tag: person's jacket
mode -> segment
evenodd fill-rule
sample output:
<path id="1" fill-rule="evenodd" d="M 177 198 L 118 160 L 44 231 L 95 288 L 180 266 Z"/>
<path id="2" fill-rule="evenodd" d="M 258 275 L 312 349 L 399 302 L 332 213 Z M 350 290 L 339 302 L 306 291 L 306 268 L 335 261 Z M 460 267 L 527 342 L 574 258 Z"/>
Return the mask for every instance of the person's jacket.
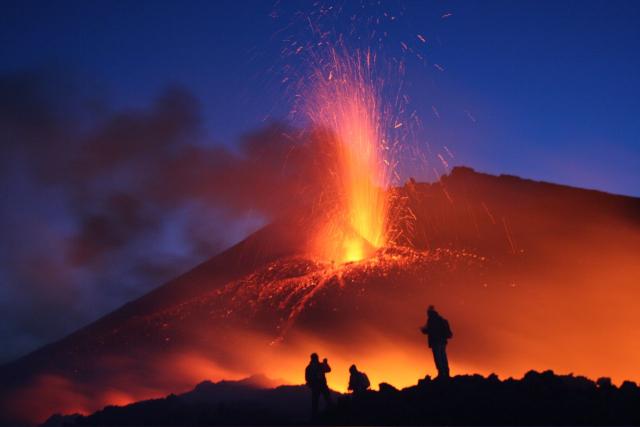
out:
<path id="1" fill-rule="evenodd" d="M 428 344 L 430 348 L 436 345 L 442 345 L 446 344 L 448 339 L 452 338 L 452 333 L 448 321 L 438 314 L 429 315 L 426 326 L 422 328 L 422 332 L 428 336 Z"/>

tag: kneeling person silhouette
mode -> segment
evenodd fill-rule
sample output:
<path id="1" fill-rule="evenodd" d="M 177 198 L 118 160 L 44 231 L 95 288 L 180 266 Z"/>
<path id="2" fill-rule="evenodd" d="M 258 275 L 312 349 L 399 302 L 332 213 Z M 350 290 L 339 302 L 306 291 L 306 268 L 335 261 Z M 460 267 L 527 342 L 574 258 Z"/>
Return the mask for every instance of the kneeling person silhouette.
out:
<path id="1" fill-rule="evenodd" d="M 365 391 L 369 389 L 370 383 L 369 379 L 365 373 L 358 370 L 355 364 L 352 364 L 349 370 L 350 374 L 349 384 L 348 389 L 352 391 L 354 396 L 362 395 Z"/>

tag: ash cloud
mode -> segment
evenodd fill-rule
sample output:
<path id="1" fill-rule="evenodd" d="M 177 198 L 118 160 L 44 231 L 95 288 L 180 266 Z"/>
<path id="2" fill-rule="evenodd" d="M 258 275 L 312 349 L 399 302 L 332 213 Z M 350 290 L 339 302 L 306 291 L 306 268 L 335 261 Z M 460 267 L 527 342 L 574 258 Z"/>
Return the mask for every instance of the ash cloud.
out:
<path id="1" fill-rule="evenodd" d="M 204 132 L 197 98 L 180 87 L 169 88 L 145 109 L 115 111 L 96 94 L 76 92 L 71 84 L 46 72 L 23 72 L 0 76 L 1 187 L 3 203 L 0 209 L 2 238 L 0 273 L 0 309 L 3 313 L 1 362 L 5 362 L 60 337 L 167 280 L 226 247 L 266 221 L 312 199 L 324 177 L 317 172 L 324 156 L 318 156 L 318 143 L 304 141 L 309 135 L 275 124 L 247 135 L 234 145 L 213 144 Z"/>

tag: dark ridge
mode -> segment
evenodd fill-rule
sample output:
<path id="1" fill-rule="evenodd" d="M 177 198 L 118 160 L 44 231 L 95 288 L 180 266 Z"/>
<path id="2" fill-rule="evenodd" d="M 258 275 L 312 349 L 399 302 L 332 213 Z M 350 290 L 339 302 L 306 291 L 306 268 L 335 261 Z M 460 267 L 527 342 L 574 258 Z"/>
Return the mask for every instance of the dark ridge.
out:
<path id="1" fill-rule="evenodd" d="M 541 372 L 530 371 L 521 379 L 500 380 L 493 374 L 487 377 L 472 375 L 459 376 L 443 381 L 427 377 L 414 386 L 399 390 L 385 383 L 380 384 L 379 391 L 369 391 L 358 397 L 333 393 L 333 405 L 323 412 L 315 423 L 327 425 L 585 425 L 638 425 L 640 421 L 640 390 L 635 383 L 626 381 L 619 387 L 614 386 L 608 378 L 602 378 L 595 382 L 584 377 L 569 375 L 557 375 L 550 371 Z M 257 388 L 253 383 L 224 381 L 218 383 L 204 382 L 185 394 L 134 403 L 123 407 L 109 406 L 88 416 L 55 414 L 45 422 L 44 426 L 159 425 L 309 425 L 310 391 L 304 386 L 282 386 L 274 388 Z"/>

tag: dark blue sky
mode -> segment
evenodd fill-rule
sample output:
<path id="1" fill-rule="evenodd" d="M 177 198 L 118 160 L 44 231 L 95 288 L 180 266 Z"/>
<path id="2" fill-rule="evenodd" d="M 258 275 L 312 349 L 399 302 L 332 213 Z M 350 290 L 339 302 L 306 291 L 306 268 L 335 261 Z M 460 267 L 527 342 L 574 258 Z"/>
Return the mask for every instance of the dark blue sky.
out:
<path id="1" fill-rule="evenodd" d="M 277 150 L 272 158 L 262 159 L 260 149 L 247 152 L 239 138 L 274 121 L 286 121 L 293 104 L 291 87 L 280 83 L 288 66 L 293 81 L 305 72 L 301 57 L 280 54 L 286 39 L 309 43 L 306 21 L 295 12 L 318 10 L 310 1 L 201 1 L 124 1 L 3 1 L 0 16 L 0 233 L 0 311 L 4 316 L 0 326 L 0 364 L 67 334 L 199 263 L 260 226 L 283 202 L 273 195 L 282 195 L 278 146 L 267 133 L 257 139 Z M 468 165 L 485 172 L 502 173 L 640 197 L 640 1 L 382 1 L 323 1 L 336 5 L 325 27 L 344 34 L 348 47 L 380 47 L 366 36 L 366 31 L 386 32 L 382 56 L 406 60 L 405 91 L 424 125 L 407 144 L 434 150 L 429 159 L 442 172 L 433 154 L 449 149 L 455 157 L 450 163 Z M 431 166 L 418 168 L 400 170 L 421 179 L 432 179 Z M 426 59 L 402 51 L 402 42 Z M 375 16 L 383 16 L 381 25 L 368 25 Z"/>
<path id="2" fill-rule="evenodd" d="M 456 156 L 456 161 L 493 173 L 505 173 L 625 194 L 640 195 L 640 131 L 640 4 L 635 1 L 424 1 L 389 1 L 389 10 L 406 9 L 405 15 L 390 32 L 391 42 L 415 41 L 415 33 L 425 34 L 429 40 L 424 52 L 429 61 L 442 65 L 444 72 L 410 63 L 406 78 L 413 107 L 420 113 L 426 129 L 420 136 L 435 146 L 448 146 Z M 116 106 L 145 106 L 167 85 L 177 83 L 188 87 L 203 104 L 206 126 L 214 140 L 231 145 L 238 136 L 263 124 L 265 118 L 283 118 L 291 106 L 279 87 L 274 69 L 283 63 L 279 51 L 287 12 L 311 7 L 303 2 L 241 1 L 168 2 L 5 2 L 0 23 L 2 71 L 38 67 L 54 67 L 74 74 L 74 85 L 102 89 Z M 268 16 L 275 10 L 280 10 L 279 20 Z M 439 111 L 440 120 L 433 115 L 432 105 Z M 447 12 L 453 14 L 444 20 L 440 17 Z M 467 111 L 476 119 L 475 123 L 468 118 Z"/>

